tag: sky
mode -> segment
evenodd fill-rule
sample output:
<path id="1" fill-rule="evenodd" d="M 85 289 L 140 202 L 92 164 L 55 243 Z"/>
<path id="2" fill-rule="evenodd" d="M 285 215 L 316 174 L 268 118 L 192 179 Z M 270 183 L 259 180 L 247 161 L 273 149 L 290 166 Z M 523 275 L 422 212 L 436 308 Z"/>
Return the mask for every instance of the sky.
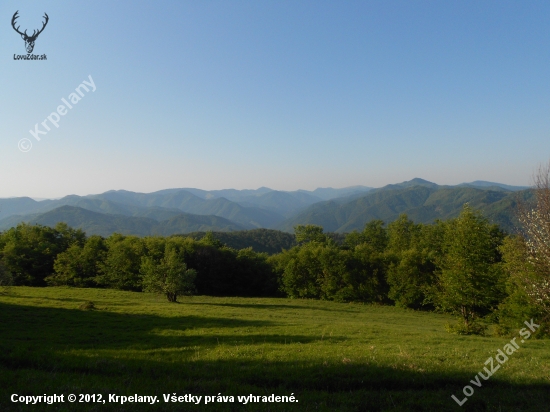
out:
<path id="1" fill-rule="evenodd" d="M 1 1 L 0 6 L 0 197 L 23 196 L 46 198 L 73 194 L 84 195 L 119 189 L 146 192 L 179 187 L 253 189 L 264 186 L 283 191 L 359 185 L 378 187 L 419 177 L 443 185 L 481 180 L 528 186 L 536 168 L 550 159 L 550 1 L 393 1 L 207 0 L 179 1 Z M 36 39 L 33 55 L 47 55 L 47 60 L 19 60 L 16 56 L 27 55 L 24 41 L 10 24 L 15 11 L 19 11 L 16 26 L 30 34 L 41 27 L 46 12 L 50 21 Z M 92 85 L 71 108 L 57 109 L 85 81 Z"/>

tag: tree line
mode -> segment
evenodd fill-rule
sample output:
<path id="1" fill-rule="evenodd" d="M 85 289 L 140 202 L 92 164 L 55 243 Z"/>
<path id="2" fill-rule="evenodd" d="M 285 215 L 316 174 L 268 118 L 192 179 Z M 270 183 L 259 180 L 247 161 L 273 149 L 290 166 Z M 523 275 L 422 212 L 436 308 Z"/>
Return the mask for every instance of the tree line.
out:
<path id="1" fill-rule="evenodd" d="M 172 283 L 179 283 L 181 287 L 171 293 L 174 301 L 178 294 L 195 294 L 218 296 L 278 296 L 277 278 L 267 261 L 269 254 L 257 253 L 250 248 L 238 250 L 226 247 L 210 233 L 198 241 L 190 238 L 178 236 L 164 237 L 142 237 L 114 234 L 106 238 L 95 235 L 88 237 L 81 230 L 71 228 L 61 222 L 53 228 L 22 223 L 0 234 L 0 265 L 4 274 L 4 284 L 28 286 L 62 286 L 111 288 L 132 291 L 159 291 L 159 283 L 165 287 Z"/>
<path id="2" fill-rule="evenodd" d="M 527 319 L 548 320 L 550 312 L 548 285 L 550 261 L 537 248 L 529 236 L 508 235 L 466 204 L 458 218 L 427 224 L 416 224 L 405 215 L 386 225 L 380 219 L 367 223 L 362 231 L 347 233 L 341 243 L 317 225 L 299 225 L 295 227 L 295 246 L 276 254 L 258 253 L 249 248 L 239 250 L 228 247 L 209 233 L 199 240 L 183 236 L 160 237 L 142 237 L 114 234 L 106 238 L 99 236 L 86 236 L 84 232 L 61 223 L 53 228 L 37 225 L 21 224 L 0 234 L 0 285 L 100 287 L 161 293 L 170 301 L 176 301 L 179 295 L 192 294 L 219 296 L 275 296 L 394 305 L 417 310 L 435 310 L 455 314 L 459 322 L 449 326 L 449 330 L 458 333 L 483 333 L 489 323 L 496 323 L 498 332 L 507 334 Z M 540 244 L 547 245 L 540 237 L 541 225 L 539 221 L 535 228 Z M 548 326 L 541 332 L 548 332 Z"/>

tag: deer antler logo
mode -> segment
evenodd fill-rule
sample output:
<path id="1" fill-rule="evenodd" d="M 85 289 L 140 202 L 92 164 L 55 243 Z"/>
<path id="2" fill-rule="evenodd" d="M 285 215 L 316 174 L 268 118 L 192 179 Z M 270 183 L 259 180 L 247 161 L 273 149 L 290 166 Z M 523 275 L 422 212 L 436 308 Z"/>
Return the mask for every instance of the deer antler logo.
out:
<path id="1" fill-rule="evenodd" d="M 39 30 L 34 30 L 32 35 L 30 36 L 27 35 L 27 30 L 24 32 L 19 31 L 19 26 L 15 28 L 16 20 L 18 17 L 18 11 L 16 11 L 12 18 L 11 24 L 14 29 L 17 33 L 21 35 L 21 36 L 25 42 L 25 46 L 28 53 L 32 53 L 34 48 L 35 42 L 39 34 L 43 31 L 47 24 L 49 20 L 48 14 L 44 13 L 45 22 L 43 22 L 43 27 Z"/>

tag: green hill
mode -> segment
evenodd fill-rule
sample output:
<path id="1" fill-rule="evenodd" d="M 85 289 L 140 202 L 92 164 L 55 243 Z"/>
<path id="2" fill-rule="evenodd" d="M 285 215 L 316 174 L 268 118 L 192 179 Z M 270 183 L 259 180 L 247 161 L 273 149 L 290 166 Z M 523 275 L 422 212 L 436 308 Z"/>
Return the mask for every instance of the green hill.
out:
<path id="1" fill-rule="evenodd" d="M 373 190 L 360 197 L 345 200 L 322 202 L 315 204 L 277 226 L 278 229 L 289 232 L 293 232 L 293 227 L 298 224 L 314 224 L 322 226 L 326 231 L 341 232 L 348 232 L 362 229 L 366 223 L 374 219 L 378 219 L 388 222 L 394 221 L 400 214 L 405 213 L 414 221 L 420 223 L 431 223 L 438 219 L 444 220 L 458 216 L 464 204 L 468 203 L 474 208 L 481 210 L 491 221 L 500 225 L 504 230 L 513 231 L 517 225 L 514 213 L 516 195 L 527 196 L 526 191 L 520 192 L 514 192 L 503 190 L 490 190 L 465 186 L 456 187 L 440 186 L 419 179 L 415 179 L 420 185 L 411 185 L 407 183 L 398 185 L 390 185 L 384 188 Z"/>
<path id="2" fill-rule="evenodd" d="M 93 212 L 82 208 L 70 206 L 62 206 L 46 213 L 34 215 L 28 218 L 12 217 L 0 221 L 0 230 L 5 230 L 14 225 L 14 221 L 24 221 L 31 224 L 39 224 L 52 227 L 63 221 L 73 228 L 82 229 L 88 235 L 94 235 L 108 236 L 114 233 L 143 236 L 154 235 L 166 236 L 178 233 L 185 233 L 199 231 L 222 231 L 243 230 L 244 227 L 221 217 L 186 214 L 181 213 L 167 220 L 161 222 L 147 217 L 137 217 Z"/>

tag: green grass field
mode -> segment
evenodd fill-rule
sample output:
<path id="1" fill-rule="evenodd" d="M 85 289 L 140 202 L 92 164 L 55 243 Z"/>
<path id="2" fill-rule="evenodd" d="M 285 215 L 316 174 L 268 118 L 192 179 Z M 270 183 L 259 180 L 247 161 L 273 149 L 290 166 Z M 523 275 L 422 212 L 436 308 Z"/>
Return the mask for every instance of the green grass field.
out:
<path id="1" fill-rule="evenodd" d="M 410 311 L 389 307 L 302 300 L 246 298 L 183 297 L 178 304 L 168 303 L 163 297 L 149 294 L 92 289 L 14 287 L 0 297 L 0 411 L 210 411 L 546 411 L 550 411 L 550 341 L 528 339 L 492 377 L 478 388 L 470 383 L 477 372 L 483 371 L 484 363 L 508 342 L 511 338 L 460 336 L 445 333 L 444 325 L 453 319 L 443 315 Z M 65 403 L 26 405 L 9 401 L 12 394 L 24 395 L 65 394 Z M 297 403 L 239 403 L 237 395 L 295 395 Z M 156 395 L 161 401 L 153 405 L 138 403 L 115 404 L 108 401 L 108 395 Z M 203 397 L 200 404 L 163 402 L 163 394 L 198 395 Z M 101 394 L 106 403 L 68 403 L 67 394 Z M 460 408 L 451 397 L 464 398 L 462 387 L 471 385 L 476 392 Z M 235 396 L 234 402 L 212 402 L 204 405 L 204 396 Z M 87 310 L 79 308 L 87 301 L 92 301 L 97 309 Z"/>

